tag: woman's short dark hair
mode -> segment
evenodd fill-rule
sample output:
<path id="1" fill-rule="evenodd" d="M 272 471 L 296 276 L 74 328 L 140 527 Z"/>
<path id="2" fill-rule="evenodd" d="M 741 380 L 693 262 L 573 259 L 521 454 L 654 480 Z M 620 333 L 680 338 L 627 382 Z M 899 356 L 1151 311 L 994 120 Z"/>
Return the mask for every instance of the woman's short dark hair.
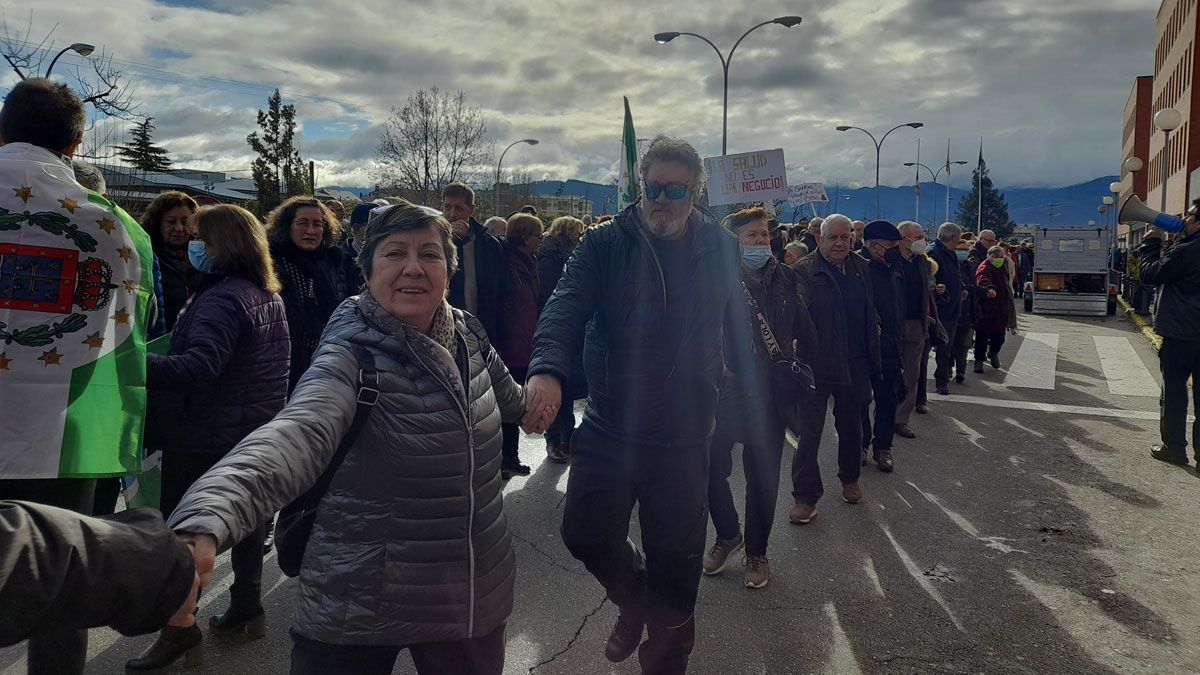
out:
<path id="1" fill-rule="evenodd" d="M 341 231 L 341 223 L 325 205 L 318 199 L 308 196 L 295 196 L 286 200 L 267 215 L 266 228 L 269 243 L 273 245 L 283 244 L 291 240 L 291 227 L 297 212 L 302 208 L 317 208 L 321 213 L 325 221 L 322 237 L 321 245 L 328 247 L 333 245 L 339 239 Z"/>
<path id="2" fill-rule="evenodd" d="M 537 216 L 525 213 L 520 213 L 508 219 L 507 224 L 506 238 L 511 244 L 518 245 L 524 243 L 527 238 L 544 233 L 544 224 Z"/>
<path id="3" fill-rule="evenodd" d="M 452 277 L 458 269 L 457 251 L 453 241 L 452 229 L 448 221 L 436 211 L 423 207 L 405 204 L 381 208 L 378 213 L 372 213 L 367 224 L 363 243 L 359 251 L 357 261 L 365 279 L 369 280 L 373 271 L 372 264 L 374 253 L 378 246 L 389 237 L 400 232 L 432 229 L 439 235 L 446 260 L 448 277 Z"/>
<path id="4" fill-rule="evenodd" d="M 180 206 L 186 206 L 193 215 L 200 208 L 194 198 L 182 192 L 176 191 L 161 192 L 148 206 L 141 217 L 140 223 L 145 231 L 149 234 L 154 250 L 161 254 L 164 243 L 161 224 L 166 213 Z"/>
<path id="5" fill-rule="evenodd" d="M 57 152 L 64 151 L 82 138 L 86 122 L 84 106 L 79 97 L 64 84 L 56 84 L 44 78 L 29 78 L 16 83 L 6 97 L 0 112 L 0 143 L 24 142 Z"/>

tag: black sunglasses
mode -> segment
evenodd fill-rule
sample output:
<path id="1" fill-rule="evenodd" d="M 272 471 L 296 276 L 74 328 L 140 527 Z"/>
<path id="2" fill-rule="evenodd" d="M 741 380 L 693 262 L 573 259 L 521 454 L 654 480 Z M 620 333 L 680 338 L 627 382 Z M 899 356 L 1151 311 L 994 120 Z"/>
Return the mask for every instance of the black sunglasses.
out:
<path id="1" fill-rule="evenodd" d="M 684 185 L 674 184 L 664 186 L 649 184 L 644 184 L 645 195 L 651 200 L 657 199 L 661 194 L 665 193 L 668 198 L 674 201 L 682 200 L 689 194 L 690 190 L 689 186 Z"/>

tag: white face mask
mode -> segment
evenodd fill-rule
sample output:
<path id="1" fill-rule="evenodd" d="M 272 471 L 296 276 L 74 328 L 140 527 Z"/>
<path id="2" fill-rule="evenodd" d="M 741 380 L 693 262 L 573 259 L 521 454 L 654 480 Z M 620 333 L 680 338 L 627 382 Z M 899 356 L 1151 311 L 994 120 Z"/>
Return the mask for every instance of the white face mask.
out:
<path id="1" fill-rule="evenodd" d="M 927 242 L 923 239 L 913 240 L 911 247 L 911 253 L 918 255 L 924 255 L 927 251 Z"/>

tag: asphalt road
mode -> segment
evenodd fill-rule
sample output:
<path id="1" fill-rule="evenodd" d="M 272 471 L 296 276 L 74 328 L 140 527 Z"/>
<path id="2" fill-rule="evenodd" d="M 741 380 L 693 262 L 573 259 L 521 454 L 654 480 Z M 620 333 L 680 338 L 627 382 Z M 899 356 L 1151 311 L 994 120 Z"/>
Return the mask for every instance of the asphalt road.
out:
<path id="1" fill-rule="evenodd" d="M 852 507 L 839 500 L 831 420 L 821 449 L 827 494 L 812 525 L 797 527 L 785 522 L 791 496 L 783 485 L 769 553 L 774 580 L 763 591 L 743 588 L 740 567 L 702 581 L 698 612 L 698 645 L 691 664 L 694 673 L 1200 673 L 1200 520 L 1200 475 L 1150 460 L 1147 447 L 1157 439 L 1157 356 L 1125 320 L 1021 316 L 1021 333 L 1003 348 L 1004 367 L 953 386 L 951 398 L 930 394 L 930 415 L 914 416 L 915 440 L 896 439 L 896 473 L 864 469 L 865 501 Z M 636 673 L 636 658 L 616 667 L 604 660 L 601 647 L 617 614 L 601 589 L 563 547 L 558 533 L 567 469 L 544 461 L 544 442 L 534 437 L 522 439 L 522 456 L 536 471 L 509 483 L 505 499 L 518 553 L 517 599 L 507 631 L 507 673 Z M 279 576 L 273 557 L 266 565 L 268 637 L 260 642 L 208 639 L 205 664 L 192 673 L 286 673 L 295 582 Z M 119 673 L 153 638 L 126 639 L 104 629 L 91 631 L 88 673 Z M 230 579 L 227 555 L 220 560 L 215 587 L 202 601 L 201 622 L 225 607 Z M 22 649 L 0 650 L 0 672 L 24 673 Z M 413 672 L 407 656 L 401 654 L 396 673 Z M 735 496 L 744 494 L 739 463 L 735 470 Z"/>

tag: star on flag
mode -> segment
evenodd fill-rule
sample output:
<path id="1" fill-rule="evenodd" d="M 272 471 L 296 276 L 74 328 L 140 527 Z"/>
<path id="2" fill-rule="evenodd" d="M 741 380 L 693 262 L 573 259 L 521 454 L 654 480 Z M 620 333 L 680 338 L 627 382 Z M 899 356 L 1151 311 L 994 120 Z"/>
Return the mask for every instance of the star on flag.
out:
<path id="1" fill-rule="evenodd" d="M 127 279 L 123 281 L 123 286 L 124 290 L 130 293 L 134 293 L 136 290 L 136 286 L 133 280 Z"/>
<path id="2" fill-rule="evenodd" d="M 27 203 L 29 198 L 33 197 L 32 189 L 27 186 L 23 186 L 19 188 L 12 188 L 16 194 L 17 197 L 23 200 L 23 202 Z"/>
<path id="3" fill-rule="evenodd" d="M 133 250 L 128 247 L 123 246 L 117 250 L 118 254 L 122 260 L 128 262 L 132 258 Z"/>
<path id="4" fill-rule="evenodd" d="M 43 361 L 45 366 L 54 365 L 60 365 L 62 355 L 58 353 L 57 348 L 52 348 L 51 350 L 43 352 L 41 356 L 37 359 Z"/>
<path id="5" fill-rule="evenodd" d="M 96 332 L 86 338 L 82 343 L 93 349 L 100 349 L 103 345 L 104 338 L 100 334 L 100 332 Z"/>
<path id="6" fill-rule="evenodd" d="M 78 208 L 78 202 L 69 198 L 65 198 L 57 200 L 65 210 L 67 210 L 72 214 L 74 214 L 75 209 Z"/>
<path id="7" fill-rule="evenodd" d="M 112 317 L 117 323 L 125 325 L 129 324 L 130 315 L 126 312 L 124 308 L 120 308 L 122 309 L 118 309 Z"/>
<path id="8" fill-rule="evenodd" d="M 9 370 L 9 366 L 12 360 L 7 357 L 6 352 L 0 352 L 0 370 Z"/>
<path id="9" fill-rule="evenodd" d="M 111 235 L 112 231 L 116 228 L 116 223 L 107 218 L 103 218 L 105 219 L 98 220 L 97 223 L 100 229 L 106 233 Z"/>

